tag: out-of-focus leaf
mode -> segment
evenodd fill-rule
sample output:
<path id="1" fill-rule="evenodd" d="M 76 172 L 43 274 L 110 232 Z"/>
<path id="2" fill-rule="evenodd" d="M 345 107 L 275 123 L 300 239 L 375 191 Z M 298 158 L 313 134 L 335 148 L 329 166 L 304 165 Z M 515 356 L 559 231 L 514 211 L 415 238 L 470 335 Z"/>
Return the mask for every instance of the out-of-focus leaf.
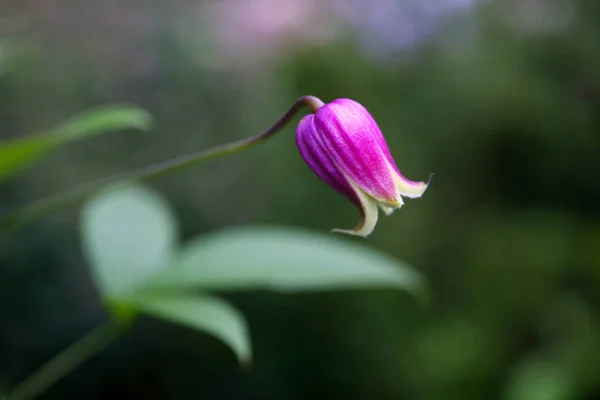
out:
<path id="1" fill-rule="evenodd" d="M 39 160 L 50 152 L 63 145 L 79 140 L 110 131 L 126 129 L 148 129 L 152 118 L 146 111 L 134 106 L 117 105 L 99 107 L 80 114 L 48 132 L 41 133 L 22 139 L 0 141 L 0 182 L 31 165 Z"/>
<path id="2" fill-rule="evenodd" d="M 201 295 L 152 293 L 141 292 L 121 300 L 141 312 L 150 315 L 172 322 L 194 328 L 212 335 L 219 339 L 231 348 L 241 363 L 247 365 L 251 360 L 252 354 L 250 336 L 246 321 L 242 314 L 235 308 L 223 300 L 213 296 Z"/>
<path id="3" fill-rule="evenodd" d="M 508 400 L 564 400 L 573 399 L 574 391 L 573 380 L 569 370 L 557 360 L 546 360 L 534 358 L 524 360 L 519 367 L 514 370 L 508 382 L 504 395 L 501 399 Z"/>
<path id="4" fill-rule="evenodd" d="M 126 105 L 113 105 L 98 107 L 84 112 L 70 119 L 63 124 L 53 129 L 51 133 L 56 141 L 63 143 L 88 137 L 110 131 L 126 129 L 136 129 L 145 130 L 149 128 L 152 119 L 149 113 L 139 107 Z"/>
<path id="5" fill-rule="evenodd" d="M 111 298 L 130 293 L 143 284 L 150 275 L 170 264 L 177 240 L 177 228 L 176 221 L 166 201 L 157 194 L 145 187 L 136 185 L 99 193 L 84 205 L 81 223 L 84 253 L 92 266 L 95 279 L 105 297 Z"/>
<path id="6" fill-rule="evenodd" d="M 151 279 L 150 285 L 173 288 L 188 288 L 192 287 L 216 290 L 229 290 L 268 289 L 278 291 L 322 291 L 359 288 L 403 288 L 419 294 L 423 293 L 424 281 L 418 273 L 398 260 L 360 244 L 334 236 L 284 228 L 261 228 L 253 227 L 227 230 L 194 240 L 184 246 L 174 266 Z"/>
<path id="7" fill-rule="evenodd" d="M 36 139 L 27 139 L 15 141 L 8 141 L 0 142 L 0 182 L 7 179 L 7 178 L 39 160 L 39 159 L 50 151 L 57 147 L 56 143 L 48 137 Z"/>

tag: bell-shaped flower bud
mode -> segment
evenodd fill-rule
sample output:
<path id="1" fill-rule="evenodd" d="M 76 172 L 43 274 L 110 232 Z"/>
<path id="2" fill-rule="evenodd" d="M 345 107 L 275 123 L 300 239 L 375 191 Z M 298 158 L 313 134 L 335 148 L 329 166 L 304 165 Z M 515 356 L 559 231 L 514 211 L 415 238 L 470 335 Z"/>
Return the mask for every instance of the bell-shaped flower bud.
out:
<path id="1" fill-rule="evenodd" d="M 310 168 L 326 183 L 354 203 L 360 210 L 362 221 L 352 230 L 334 229 L 335 232 L 347 233 L 365 237 L 371 233 L 376 224 L 378 216 L 378 206 L 388 215 L 403 205 L 402 195 L 409 198 L 418 198 L 424 193 L 430 182 L 416 182 L 408 180 L 401 174 L 394 161 L 381 131 L 369 112 L 361 104 L 349 99 L 337 99 L 320 107 L 315 113 L 303 117 L 296 130 L 296 143 L 303 158 Z"/>

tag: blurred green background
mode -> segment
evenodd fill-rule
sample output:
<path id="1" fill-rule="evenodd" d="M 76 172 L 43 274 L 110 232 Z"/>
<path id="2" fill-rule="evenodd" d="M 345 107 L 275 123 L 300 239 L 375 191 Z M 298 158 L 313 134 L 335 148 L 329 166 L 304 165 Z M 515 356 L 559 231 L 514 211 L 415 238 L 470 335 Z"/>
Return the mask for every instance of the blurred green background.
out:
<path id="1" fill-rule="evenodd" d="M 226 295 L 249 319 L 255 356 L 253 368 L 244 371 L 226 346 L 212 337 L 146 317 L 125 337 L 43 394 L 46 399 L 468 399 L 555 400 L 600 398 L 600 156 L 600 3 L 596 0 L 416 1 L 306 0 L 60 1 L 12 0 L 0 5 L 0 139 L 22 137 L 49 127 L 88 107 L 116 102 L 134 103 L 148 110 L 157 121 L 148 133 L 112 134 L 68 146 L 0 186 L 0 216 L 33 200 L 93 179 L 258 133 L 273 123 L 300 95 L 313 94 L 326 102 L 344 96 L 365 104 L 380 125 L 400 169 L 411 180 L 424 180 L 433 172 L 433 182 L 421 200 L 407 200 L 403 209 L 380 221 L 367 244 L 403 260 L 424 274 L 431 284 L 435 301 L 425 310 L 403 292 L 379 290 L 287 295 L 258 292 Z M 78 206 L 71 206 L 22 228 L 0 243 L 0 396 L 65 347 L 107 318 L 81 252 Z M 269 142 L 250 151 L 170 175 L 151 184 L 172 203 L 180 220 L 183 239 L 225 227 L 249 224 L 286 225 L 322 230 L 353 227 L 359 217 L 352 205 L 316 178 L 297 153 L 292 125 Z"/>

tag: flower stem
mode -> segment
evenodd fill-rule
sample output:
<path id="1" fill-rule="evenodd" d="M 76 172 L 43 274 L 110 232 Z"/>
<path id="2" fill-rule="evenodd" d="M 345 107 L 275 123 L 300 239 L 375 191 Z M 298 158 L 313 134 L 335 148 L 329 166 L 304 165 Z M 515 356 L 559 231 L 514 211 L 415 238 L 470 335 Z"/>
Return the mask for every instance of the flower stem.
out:
<path id="1" fill-rule="evenodd" d="M 29 400 L 35 398 L 86 361 L 102 351 L 123 333 L 129 325 L 123 323 L 111 321 L 96 328 L 74 343 L 38 369 L 16 387 L 8 396 L 7 400 Z"/>
<path id="2" fill-rule="evenodd" d="M 321 100 L 313 96 L 301 96 L 276 123 L 263 132 L 248 138 L 181 156 L 168 160 L 147 166 L 120 173 L 104 178 L 99 179 L 34 202 L 0 220 L 0 231 L 10 231 L 30 221 L 47 213 L 52 212 L 72 203 L 84 200 L 89 195 L 109 185 L 117 183 L 126 185 L 135 182 L 146 181 L 220 157 L 249 149 L 267 140 L 284 128 L 299 111 L 305 106 L 309 107 L 314 111 L 318 110 L 323 104 Z"/>

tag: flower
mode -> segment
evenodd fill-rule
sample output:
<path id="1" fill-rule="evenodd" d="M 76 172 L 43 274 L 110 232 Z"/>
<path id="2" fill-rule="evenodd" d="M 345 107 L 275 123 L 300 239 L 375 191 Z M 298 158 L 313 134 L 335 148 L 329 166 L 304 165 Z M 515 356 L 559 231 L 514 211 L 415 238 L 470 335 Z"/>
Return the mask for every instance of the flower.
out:
<path id="1" fill-rule="evenodd" d="M 404 204 L 401 195 L 410 198 L 419 198 L 427 189 L 429 182 L 416 182 L 408 180 L 401 174 L 394 161 L 379 127 L 368 111 L 361 104 L 349 99 L 338 99 L 314 109 L 315 113 L 302 118 L 296 129 L 296 143 L 305 163 L 327 184 L 350 200 L 358 207 L 361 214 L 361 220 L 354 229 L 336 229 L 332 231 L 366 237 L 371 233 L 376 224 L 378 216 L 378 206 L 387 216 Z"/>

